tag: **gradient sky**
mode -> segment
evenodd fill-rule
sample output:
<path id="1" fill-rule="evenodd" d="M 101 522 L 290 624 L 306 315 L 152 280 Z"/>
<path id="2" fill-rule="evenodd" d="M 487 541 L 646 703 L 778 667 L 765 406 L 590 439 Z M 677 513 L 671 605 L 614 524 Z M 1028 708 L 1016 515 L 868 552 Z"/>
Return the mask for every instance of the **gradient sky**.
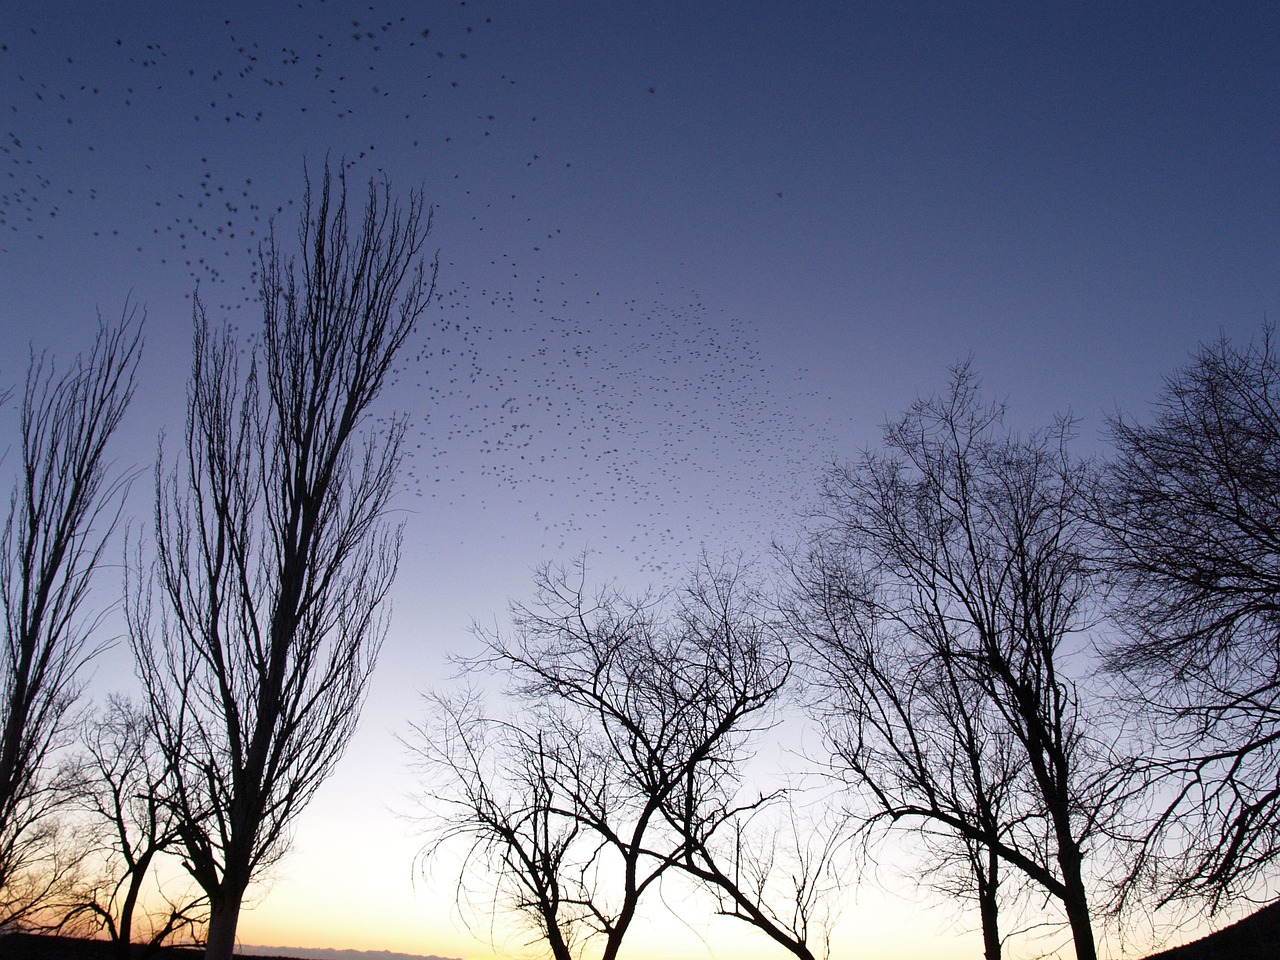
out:
<path id="1" fill-rule="evenodd" d="M 399 190 L 420 186 L 435 207 L 441 298 L 383 405 L 413 416 L 403 515 L 407 531 L 391 629 L 360 732 L 339 770 L 298 823 L 295 847 L 240 922 L 243 942 L 388 949 L 480 958 L 491 952 L 457 923 L 448 871 L 413 882 L 412 784 L 394 735 L 418 714 L 417 692 L 449 683 L 448 653 L 475 650 L 468 624 L 502 622 L 508 599 L 528 596 L 533 566 L 592 551 L 592 572 L 636 589 L 676 579 L 701 547 L 766 556 L 770 539 L 788 540 L 825 464 L 876 442 L 880 423 L 946 382 L 948 365 L 971 355 L 991 395 L 1008 397 L 1016 426 L 1070 411 L 1081 418 L 1081 452 L 1102 450 L 1103 417 L 1118 408 L 1138 414 L 1197 343 L 1223 333 L 1245 341 L 1280 312 L 1280 9 L 1273 4 L 669 2 L 47 2 L 0 11 L 0 325 L 12 346 L 0 379 L 20 380 L 28 343 L 67 358 L 90 342 L 96 310 L 111 319 L 132 301 L 148 312 L 142 386 L 116 450 L 121 466 L 142 468 L 132 507 L 142 532 L 158 431 L 180 432 L 196 284 L 212 317 L 253 329 L 252 254 L 270 218 L 290 237 L 305 164 L 346 163 L 354 183 L 385 174 Z M 845 912 L 834 955 L 929 958 L 979 953 L 975 920 L 908 888 L 898 895 L 868 887 Z M 706 957 L 710 948 L 656 916 L 628 955 Z M 132 687 L 128 657 L 118 649 L 99 661 L 91 692 Z M 720 958 L 749 955 L 716 926 L 700 929 Z M 115 591 L 115 568 L 103 572 L 101 603 Z"/>

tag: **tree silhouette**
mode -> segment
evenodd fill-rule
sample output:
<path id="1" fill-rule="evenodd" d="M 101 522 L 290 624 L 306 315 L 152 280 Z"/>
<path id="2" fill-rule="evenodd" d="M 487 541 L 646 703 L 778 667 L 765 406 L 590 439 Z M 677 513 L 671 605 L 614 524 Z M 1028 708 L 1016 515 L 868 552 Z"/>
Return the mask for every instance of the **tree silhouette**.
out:
<path id="1" fill-rule="evenodd" d="M 165 799 L 174 808 L 187 869 L 210 899 L 207 957 L 230 958 L 243 895 L 253 876 L 284 853 L 291 823 L 338 761 L 353 733 L 386 625 L 385 599 L 396 573 L 401 532 L 385 519 L 400 464 L 404 422 L 396 419 L 378 435 L 361 429 L 395 359 L 433 295 L 437 267 L 420 256 L 431 222 L 418 193 L 402 207 L 385 184 L 370 183 L 362 220 L 354 230 L 348 224 L 346 181 L 326 171 L 317 197 L 308 179 L 298 239 L 302 259 L 296 269 L 272 236 L 260 258 L 261 334 L 250 346 L 211 328 L 198 302 L 186 430 L 179 464 L 166 472 L 157 467 L 153 578 L 136 576 L 128 594 L 131 635 L 157 736 L 170 770 Z"/>
<path id="2" fill-rule="evenodd" d="M 1099 837 L 1100 818 L 1110 813 L 1104 747 L 1087 736 L 1074 684 L 1064 668 L 1068 637 L 1090 626 L 1096 583 L 1089 528 L 1082 515 L 1092 473 L 1067 455 L 1068 423 L 1017 440 L 1003 431 L 1003 406 L 982 404 L 973 373 L 964 365 L 956 369 L 947 394 L 918 402 L 884 432 L 884 451 L 866 453 L 858 464 L 829 470 L 823 490 L 824 512 L 813 532 L 808 556 L 797 565 L 799 594 L 793 619 L 811 649 L 834 759 L 870 797 L 870 818 L 905 822 L 954 836 L 953 854 L 969 866 L 982 917 L 988 956 L 998 954 L 999 860 L 1017 870 L 1063 906 L 1080 960 L 1096 957 L 1084 867 L 1086 855 Z"/>
<path id="3" fill-rule="evenodd" d="M 175 934 L 201 927 L 207 917 L 205 897 L 185 893 L 174 897 L 161 886 L 153 887 L 149 899 L 146 885 L 157 860 L 177 843 L 176 818 L 164 800 L 165 767 L 146 713 L 121 696 L 111 696 L 102 710 L 86 718 L 81 727 L 81 756 L 70 779 L 75 805 L 88 819 L 88 862 L 63 908 L 62 928 L 97 934 L 105 932 L 122 960 L 154 952 Z"/>
<path id="4" fill-rule="evenodd" d="M 832 850 L 824 841 L 787 878 L 792 885 L 778 900 L 772 860 L 749 842 L 751 819 L 788 798 L 784 789 L 742 799 L 739 788 L 750 736 L 769 725 L 790 670 L 789 657 L 758 603 L 732 569 L 703 567 L 670 607 L 657 597 L 630 598 L 615 589 L 585 594 L 581 565 L 575 575 L 547 568 L 538 577 L 535 603 L 515 606 L 513 634 L 481 633 L 486 649 L 470 666 L 509 677 L 517 708 L 511 719 L 487 713 L 477 693 L 434 698 L 435 719 L 415 726 L 413 747 L 430 788 L 425 803 L 435 833 L 424 852 L 429 857 L 460 841 L 466 854 L 460 892 L 466 900 L 468 868 L 487 886 L 497 883 L 490 903 L 520 915 L 557 960 L 573 960 L 593 945 L 606 960 L 617 957 L 644 895 L 667 877 L 682 874 L 713 895 L 721 913 L 747 921 L 800 958 L 813 958 L 809 941 L 818 928 Z"/>
<path id="5" fill-rule="evenodd" d="M 59 886 L 68 864 L 52 812 L 66 797 L 49 769 L 51 754 L 66 742 L 68 712 L 79 696 L 78 672 L 102 645 L 92 636 L 98 620 L 86 612 L 92 577 L 119 516 L 126 480 L 111 477 L 106 448 L 131 399 L 141 340 L 136 311 L 128 310 L 114 329 L 100 324 L 93 347 L 60 376 L 47 355 L 32 356 L 21 403 L 17 474 L 0 543 L 0 597 L 4 610 L 4 638 L 0 659 L 0 922 L 28 920 Z"/>
<path id="6" fill-rule="evenodd" d="M 955 632 L 925 618 L 897 617 L 883 598 L 884 582 L 870 580 L 858 553 L 866 547 L 829 528 L 815 535 L 805 555 L 790 563 L 798 589 L 788 613 L 807 650 L 813 709 L 825 732 L 837 775 L 851 779 L 865 805 L 858 812 L 864 842 L 873 843 L 880 828 L 907 824 L 918 828 L 933 858 L 926 882 L 953 896 L 977 899 L 987 960 L 998 960 L 1002 953 L 1000 915 L 1007 883 L 998 849 L 1014 843 L 1019 768 L 1012 732 L 1005 727 L 969 664 Z"/>
<path id="7" fill-rule="evenodd" d="M 1110 650 L 1110 665 L 1126 675 L 1156 722 L 1152 762 L 1141 768 L 1157 807 L 1144 835 L 1144 854 L 1134 862 L 1133 877 L 1155 869 L 1163 899 L 1205 898 L 1213 909 L 1240 892 L 1275 891 L 1268 881 L 1280 856 L 1280 784 L 1276 772 L 1280 763 L 1280 545 L 1280 360 L 1268 326 L 1259 340 L 1241 348 L 1223 339 L 1201 348 L 1189 364 L 1167 380 L 1150 426 L 1117 416 L 1110 425 L 1119 453 L 1111 465 L 1101 517 L 1111 539 L 1127 637 Z"/>

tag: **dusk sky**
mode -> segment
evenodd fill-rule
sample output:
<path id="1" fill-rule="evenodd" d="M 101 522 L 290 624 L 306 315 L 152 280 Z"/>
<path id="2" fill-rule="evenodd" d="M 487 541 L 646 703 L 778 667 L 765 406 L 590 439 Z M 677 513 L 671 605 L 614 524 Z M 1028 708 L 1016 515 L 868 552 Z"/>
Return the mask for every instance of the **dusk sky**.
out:
<path id="1" fill-rule="evenodd" d="M 971 357 L 989 396 L 1007 397 L 1016 428 L 1069 411 L 1080 418 L 1080 453 L 1105 453 L 1105 416 L 1119 409 L 1139 416 L 1197 344 L 1223 334 L 1245 342 L 1280 313 L 1280 12 L 1277 4 L 705 2 L 360 2 L 86 3 L 47 1 L 0 11 L 0 321 L 10 347 L 0 383 L 20 383 L 29 345 L 66 361 L 91 342 L 97 312 L 113 320 L 132 302 L 147 311 L 141 386 L 115 450 L 120 467 L 140 470 L 130 504 L 133 532 L 145 535 L 158 433 L 181 436 L 196 286 L 212 320 L 254 329 L 253 255 L 273 216 L 279 237 L 293 239 L 305 169 L 345 165 L 353 188 L 384 175 L 398 192 L 420 187 L 434 207 L 441 293 L 378 410 L 412 417 L 402 514 L 406 536 L 391 625 L 359 734 L 339 769 L 298 823 L 293 852 L 255 892 L 239 928 L 243 943 L 386 949 L 480 960 L 494 953 L 458 921 L 448 869 L 414 880 L 413 783 L 396 739 L 420 713 L 419 692 L 451 683 L 447 654 L 475 651 L 470 623 L 502 624 L 508 600 L 529 597 L 533 567 L 590 553 L 591 576 L 636 589 L 675 582 L 701 549 L 768 560 L 771 542 L 792 539 L 825 464 L 855 457 L 913 398 L 942 388 L 952 363 Z M 977 919 L 909 885 L 886 891 L 870 882 L 845 908 L 833 956 L 935 958 L 980 954 Z M 665 921 L 656 905 L 651 925 L 631 939 L 630 958 L 779 956 L 762 941 L 715 924 L 690 931 Z M 89 694 L 135 690 L 126 645 L 99 659 Z M 100 607 L 120 593 L 115 563 L 98 580 Z"/>

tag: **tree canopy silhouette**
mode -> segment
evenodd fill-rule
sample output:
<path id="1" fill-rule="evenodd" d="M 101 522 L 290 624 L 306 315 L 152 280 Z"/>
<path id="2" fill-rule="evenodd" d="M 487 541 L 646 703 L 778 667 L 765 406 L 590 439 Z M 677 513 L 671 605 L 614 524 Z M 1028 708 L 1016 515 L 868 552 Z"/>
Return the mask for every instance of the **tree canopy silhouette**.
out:
<path id="1" fill-rule="evenodd" d="M 433 834 L 428 857 L 460 840 L 476 880 L 493 891 L 490 902 L 511 909 L 532 928 L 556 960 L 573 960 L 594 951 L 607 960 L 617 956 L 645 895 L 666 879 L 682 875 L 711 896 L 720 913 L 749 922 L 801 960 L 812 960 L 823 929 L 824 895 L 831 887 L 832 844 L 820 839 L 789 862 L 771 842 L 756 844 L 751 821 L 789 799 L 785 789 L 739 796 L 751 737 L 774 723 L 791 660 L 764 608 L 734 568 L 702 566 L 675 597 L 629 597 L 614 588 L 585 593 L 581 565 L 572 573 L 547 567 L 538 575 L 536 601 L 513 606 L 513 633 L 484 633 L 485 650 L 470 666 L 509 677 L 517 715 L 490 714 L 477 693 L 434 698 L 434 717 L 414 728 L 413 748 L 429 786 L 425 806 Z M 465 899 L 468 876 L 459 881 Z"/>
<path id="2" fill-rule="evenodd" d="M 1129 678 L 1156 725 L 1152 761 L 1142 769 L 1159 804 L 1145 836 L 1145 854 L 1134 863 L 1134 875 L 1153 869 L 1165 899 L 1205 898 L 1213 908 L 1240 893 L 1277 892 L 1269 880 L 1280 857 L 1280 643 L 1280 363 L 1270 326 L 1259 339 L 1243 347 L 1223 339 L 1202 347 L 1189 364 L 1168 379 L 1149 426 L 1118 416 L 1110 424 L 1118 452 L 1110 470 L 1105 502 L 1099 514 L 1109 534 L 1127 632 L 1125 641 L 1110 648 L 1110 664 Z"/>
<path id="3" fill-rule="evenodd" d="M 308 179 L 298 236 L 300 259 L 295 265 L 272 235 L 260 256 L 261 332 L 249 345 L 211 326 L 197 300 L 186 427 L 179 457 L 172 467 L 156 467 L 155 561 L 149 577 L 135 576 L 128 600 L 131 633 L 152 719 L 169 766 L 166 800 L 178 814 L 178 830 L 187 868 L 209 898 L 208 958 L 230 958 L 244 892 L 256 873 L 283 854 L 290 825 L 340 758 L 356 727 L 367 683 L 386 628 L 385 599 L 396 573 L 401 530 L 386 519 L 401 460 L 404 420 L 395 418 L 379 434 L 369 430 L 368 413 L 434 292 L 436 265 L 421 254 L 432 221 L 419 193 L 399 203 L 387 184 L 370 182 L 362 218 L 349 225 L 346 182 L 326 169 L 317 194 Z"/>
<path id="4" fill-rule="evenodd" d="M 79 671 L 102 644 L 92 636 L 98 620 L 86 611 L 92 579 L 119 514 L 126 480 L 111 476 L 107 447 L 132 397 L 141 345 L 140 324 L 128 310 L 117 327 L 100 326 L 92 348 L 60 375 L 48 355 L 31 358 L 21 402 L 17 473 L 0 542 L 0 599 L 4 613 L 4 636 L 0 651 L 0 924 L 28 919 L 65 875 L 66 860 L 50 813 L 67 795 L 51 778 L 50 757 L 64 743 L 69 711 L 79 695 Z"/>
<path id="5" fill-rule="evenodd" d="M 808 551 L 798 559 L 793 621 L 807 645 L 834 762 L 870 806 L 863 814 L 871 821 L 904 822 L 955 839 L 947 855 L 969 872 L 982 917 L 987 957 L 1000 955 L 997 917 L 1003 862 L 1062 905 L 1080 960 L 1096 958 L 1085 860 L 1100 840 L 1099 822 L 1111 809 L 1105 747 L 1091 736 L 1067 662 L 1071 637 L 1092 626 L 1097 585 L 1091 530 L 1083 514 L 1093 485 L 1092 470 L 1067 454 L 1068 421 L 1018 439 L 1006 430 L 1002 404 L 984 404 L 968 364 L 957 367 L 946 393 L 919 401 L 884 430 L 883 449 L 828 472 Z"/>

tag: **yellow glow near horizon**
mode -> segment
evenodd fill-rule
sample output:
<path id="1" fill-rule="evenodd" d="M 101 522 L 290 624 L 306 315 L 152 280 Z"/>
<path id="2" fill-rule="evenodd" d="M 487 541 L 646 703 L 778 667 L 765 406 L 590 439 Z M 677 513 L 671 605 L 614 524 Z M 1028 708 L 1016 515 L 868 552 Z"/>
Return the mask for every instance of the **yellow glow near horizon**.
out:
<path id="1" fill-rule="evenodd" d="M 309 816 L 299 829 L 295 851 L 276 869 L 273 883 L 260 891 L 241 917 L 239 939 L 243 944 L 389 951 L 474 960 L 494 960 L 499 957 L 538 957 L 538 950 L 525 947 L 518 931 L 500 938 L 496 948 L 484 940 L 485 931 L 468 934 L 455 910 L 453 880 L 443 868 L 430 881 L 409 882 L 412 846 L 405 823 L 365 823 L 355 837 L 351 822 L 327 816 Z M 904 960 L 958 960 L 982 953 L 976 914 L 918 904 L 874 888 L 846 892 L 847 904 L 836 929 L 831 952 L 833 958 Z M 739 921 L 713 916 L 708 908 L 700 923 L 684 924 L 665 912 L 660 900 L 653 897 L 629 934 L 622 954 L 628 960 L 771 960 L 785 955 L 777 945 Z"/>
<path id="2" fill-rule="evenodd" d="M 259 946 L 377 950 L 471 960 L 542 957 L 519 930 L 490 938 L 487 928 L 468 932 L 456 906 L 456 875 L 450 863 L 438 862 L 427 877 L 415 876 L 414 859 L 422 841 L 413 822 L 397 814 L 412 813 L 413 779 L 378 720 L 363 728 L 348 756 L 298 820 L 292 851 L 273 869 L 269 880 L 253 889 L 240 919 L 239 942 Z M 891 876 L 910 876 L 914 870 L 906 847 L 883 850 L 883 870 L 862 882 L 850 881 L 830 952 L 835 960 L 956 960 L 982 955 L 978 916 L 972 904 L 949 903 L 937 893 Z M 654 896 L 624 944 L 623 960 L 776 960 L 787 955 L 782 949 L 741 922 L 713 916 L 710 906 L 687 911 L 691 924 L 678 922 Z M 1035 951 L 1067 960 L 1074 956 L 1065 933 L 1055 939 L 1036 941 Z M 1124 945 L 1127 955 L 1144 956 L 1151 938 L 1139 935 Z M 1187 929 L 1174 942 L 1194 939 L 1201 932 Z M 667 896 L 681 896 L 674 884 Z M 400 771 L 389 779 L 386 770 Z"/>
<path id="3" fill-rule="evenodd" d="M 333 859 L 333 851 L 306 843 L 277 874 L 276 880 L 241 917 L 239 942 L 254 945 L 390 951 L 471 960 L 541 957 L 545 954 L 526 944 L 519 930 L 498 936 L 496 945 L 486 942 L 485 931 L 467 932 L 454 909 L 452 881 L 442 875 L 433 883 L 418 882 L 416 889 L 408 882 L 406 863 L 387 873 L 388 862 L 367 862 L 367 873 L 349 872 L 356 864 Z M 919 903 L 872 886 L 845 893 L 848 901 L 833 935 L 830 956 L 839 960 L 960 960 L 982 955 L 982 944 L 974 908 L 929 898 L 926 891 L 918 890 Z M 707 914 L 699 924 L 685 924 L 663 913 L 662 904 L 654 899 L 629 933 L 622 955 L 625 960 L 776 960 L 786 955 L 781 948 L 740 922 Z M 1068 960 L 1075 955 L 1064 931 L 1057 938 L 1036 942 L 1046 960 Z M 1125 945 L 1124 953 L 1140 956 L 1158 947 L 1142 936 Z M 1188 928 L 1173 939 L 1185 943 L 1207 931 Z M 346 878 L 342 884 L 332 883 L 334 875 Z"/>
<path id="4" fill-rule="evenodd" d="M 422 841 L 414 824 L 397 814 L 408 812 L 412 780 L 401 764 L 400 780 L 374 777 L 376 770 L 395 769 L 396 750 L 378 746 L 388 738 L 375 725 L 362 731 L 352 752 L 298 820 L 291 852 L 276 865 L 266 881 L 252 888 L 240 919 L 238 938 L 241 944 L 327 949 L 380 950 L 472 960 L 541 957 L 519 930 L 490 938 L 488 929 L 468 931 L 456 906 L 456 874 L 451 864 L 441 861 L 427 877 L 415 876 L 414 859 Z M 978 916 L 972 904 L 949 903 L 940 895 L 904 879 L 915 871 L 905 846 L 882 851 L 883 870 L 861 882 L 851 880 L 842 896 L 843 907 L 832 941 L 831 957 L 835 960 L 958 960 L 982 955 Z M 709 904 L 685 911 L 691 923 L 677 921 L 658 897 L 651 897 L 623 947 L 623 960 L 777 960 L 787 954 L 763 935 L 738 921 L 714 917 Z M 1036 951 L 1068 960 L 1074 956 L 1064 933 L 1056 939 L 1036 941 Z M 1124 945 L 1126 955 L 1143 956 L 1155 945 L 1149 936 L 1137 935 Z M 1181 930 L 1172 942 L 1194 940 L 1203 930 Z M 671 885 L 668 897 L 681 897 L 679 885 Z"/>

